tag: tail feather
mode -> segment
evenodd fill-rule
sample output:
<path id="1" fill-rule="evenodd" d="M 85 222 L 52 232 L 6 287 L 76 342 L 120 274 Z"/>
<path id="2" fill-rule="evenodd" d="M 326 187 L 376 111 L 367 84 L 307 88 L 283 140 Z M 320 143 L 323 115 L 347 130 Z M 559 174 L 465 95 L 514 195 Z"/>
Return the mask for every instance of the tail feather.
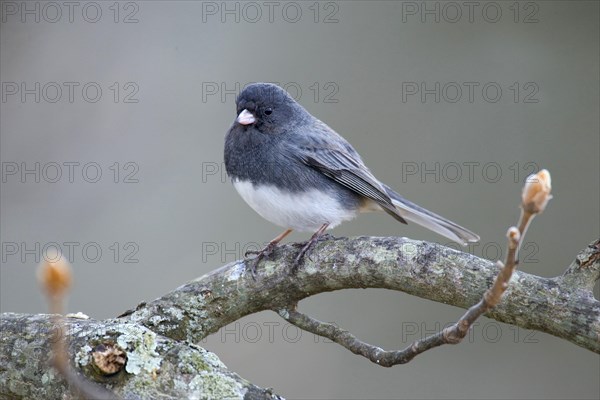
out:
<path id="1" fill-rule="evenodd" d="M 477 242 L 481 239 L 478 235 L 467 229 L 434 213 L 407 200 L 385 185 L 386 190 L 398 212 L 399 216 L 407 220 L 418 224 L 430 230 L 450 239 L 465 245 L 469 243 Z"/>

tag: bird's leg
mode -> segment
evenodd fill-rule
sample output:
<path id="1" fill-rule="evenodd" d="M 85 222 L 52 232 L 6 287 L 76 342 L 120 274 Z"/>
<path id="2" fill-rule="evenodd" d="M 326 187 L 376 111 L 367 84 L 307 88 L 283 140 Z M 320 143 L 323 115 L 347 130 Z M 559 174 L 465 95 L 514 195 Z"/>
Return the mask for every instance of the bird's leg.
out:
<path id="1" fill-rule="evenodd" d="M 292 271 L 296 271 L 300 263 L 305 256 L 309 255 L 312 248 L 318 241 L 321 236 L 325 231 L 329 225 L 329 222 L 322 225 L 312 236 L 309 240 L 304 246 L 295 258 L 294 263 L 292 267 Z"/>
<path id="2" fill-rule="evenodd" d="M 255 276 L 257 264 L 265 257 L 271 254 L 271 252 L 276 248 L 277 244 L 292 232 L 292 229 L 288 229 L 282 233 L 272 240 L 262 249 L 257 251 L 253 250 L 247 250 L 244 256 L 245 257 L 252 254 L 256 254 L 255 262 L 251 266 L 251 271 L 253 276 Z"/>
<path id="3" fill-rule="evenodd" d="M 292 229 L 288 229 L 282 233 L 268 243 L 263 249 L 259 250 L 250 250 L 246 251 L 245 256 L 246 257 L 251 254 L 256 254 L 258 255 L 263 254 L 263 256 L 268 256 L 273 250 L 280 241 L 282 240 L 293 231 Z"/>

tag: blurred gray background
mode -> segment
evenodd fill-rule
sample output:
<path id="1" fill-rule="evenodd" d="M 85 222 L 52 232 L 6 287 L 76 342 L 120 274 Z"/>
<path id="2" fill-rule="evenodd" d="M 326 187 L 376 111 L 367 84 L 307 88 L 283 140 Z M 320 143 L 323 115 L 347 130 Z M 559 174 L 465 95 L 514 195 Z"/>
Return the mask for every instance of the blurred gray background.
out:
<path id="1" fill-rule="evenodd" d="M 242 3 L 176 1 L 74 2 L 72 9 L 60 3 L 3 1 L 0 45 L 2 93 L 1 114 L 1 311 L 36 313 L 47 311 L 34 277 L 38 259 L 58 245 L 71 259 L 76 277 L 68 308 L 100 319 L 114 316 L 144 300 L 151 300 L 267 242 L 282 230 L 257 216 L 237 194 L 223 173 L 223 138 L 235 115 L 235 91 L 256 80 L 283 84 L 309 111 L 348 138 L 379 178 L 409 198 L 481 234 L 482 243 L 467 250 L 489 260 L 503 256 L 506 227 L 517 222 L 520 191 L 526 175 L 545 167 L 551 171 L 554 199 L 528 232 L 520 269 L 546 277 L 560 275 L 576 254 L 599 235 L 599 2 L 591 1 L 479 2 L 475 4 L 437 2 L 363 1 Z M 467 342 L 430 351 L 407 365 L 384 369 L 337 346 L 290 326 L 270 311 L 240 319 L 202 343 L 241 376 L 291 398 L 599 398 L 599 356 L 556 338 L 481 319 Z M 400 348 L 458 318 L 463 310 L 398 293 L 379 290 L 349 290 L 312 297 L 301 303 L 301 309 L 319 319 L 338 323 L 363 339 L 387 349 Z M 333 230 L 335 236 L 403 236 L 446 243 L 444 239 L 416 226 L 403 226 L 384 214 L 370 214 Z M 294 234 L 290 240 L 305 240 L 308 235 Z"/>

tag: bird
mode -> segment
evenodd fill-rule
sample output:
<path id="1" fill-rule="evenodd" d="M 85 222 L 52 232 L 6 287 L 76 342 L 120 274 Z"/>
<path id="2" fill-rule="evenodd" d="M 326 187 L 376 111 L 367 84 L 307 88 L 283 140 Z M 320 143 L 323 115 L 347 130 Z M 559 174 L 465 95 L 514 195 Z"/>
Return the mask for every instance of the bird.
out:
<path id="1" fill-rule="evenodd" d="M 254 252 L 257 256 L 252 268 L 254 274 L 259 261 L 270 254 L 283 239 L 293 231 L 314 232 L 298 254 L 294 263 L 295 268 L 327 229 L 331 229 L 363 212 L 383 211 L 402 223 L 413 222 L 463 245 L 480 241 L 479 235 L 408 200 L 376 178 L 350 143 L 330 127 L 312 115 L 287 92 L 275 84 L 258 82 L 247 85 L 236 98 L 236 118 L 226 134 L 224 146 L 224 162 L 227 173 L 238 193 L 252 209 L 265 219 L 286 229 L 262 249 Z"/>

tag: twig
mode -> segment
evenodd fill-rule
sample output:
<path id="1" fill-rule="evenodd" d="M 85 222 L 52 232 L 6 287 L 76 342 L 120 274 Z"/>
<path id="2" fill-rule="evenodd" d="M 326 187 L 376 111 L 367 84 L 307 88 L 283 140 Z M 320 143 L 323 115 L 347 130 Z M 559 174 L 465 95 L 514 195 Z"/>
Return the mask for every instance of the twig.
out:
<path id="1" fill-rule="evenodd" d="M 52 365 L 63 377 L 70 387 L 74 388 L 80 395 L 87 399 L 110 400 L 120 399 L 115 394 L 100 386 L 93 384 L 77 374 L 70 366 L 66 332 L 63 318 L 65 298 L 66 293 L 71 284 L 71 269 L 63 255 L 57 255 L 57 261 L 43 261 L 38 271 L 38 278 L 42 286 L 46 293 L 52 318 L 53 324 L 57 329 L 56 334 L 51 343 L 51 348 L 53 355 L 51 361 Z"/>

